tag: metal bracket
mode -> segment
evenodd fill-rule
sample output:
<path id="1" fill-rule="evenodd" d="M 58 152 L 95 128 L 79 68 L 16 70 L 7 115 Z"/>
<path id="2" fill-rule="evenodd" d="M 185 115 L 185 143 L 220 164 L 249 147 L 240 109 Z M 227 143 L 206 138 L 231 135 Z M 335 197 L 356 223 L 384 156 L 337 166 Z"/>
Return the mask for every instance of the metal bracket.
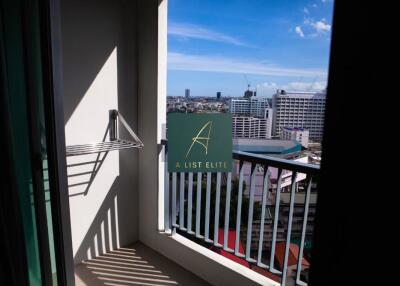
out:
<path id="1" fill-rule="evenodd" d="M 121 114 L 116 110 L 109 110 L 109 125 L 108 123 L 109 142 L 105 141 L 96 143 L 67 146 L 66 147 L 66 156 L 76 156 L 90 154 L 95 153 L 106 152 L 124 149 L 133 148 L 141 148 L 145 145 L 142 142 L 129 125 Z M 118 139 L 118 125 L 117 118 L 119 120 L 129 133 L 133 140 Z"/>

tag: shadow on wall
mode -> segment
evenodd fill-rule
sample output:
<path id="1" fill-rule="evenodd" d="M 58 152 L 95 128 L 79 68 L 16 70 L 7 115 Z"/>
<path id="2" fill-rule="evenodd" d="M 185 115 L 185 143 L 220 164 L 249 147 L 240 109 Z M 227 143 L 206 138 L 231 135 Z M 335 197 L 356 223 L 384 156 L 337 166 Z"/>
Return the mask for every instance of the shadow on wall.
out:
<path id="1" fill-rule="evenodd" d="M 114 182 L 98 211 L 98 212 L 80 245 L 74 257 L 75 264 L 82 261 L 91 259 L 105 253 L 120 247 L 119 234 L 119 224 L 118 220 L 119 216 L 118 211 L 118 198 L 117 194 L 119 187 L 120 180 L 117 176 Z"/>
<path id="2" fill-rule="evenodd" d="M 85 235 L 81 242 L 79 247 L 74 257 L 75 264 L 90 259 L 113 250 L 117 248 L 131 244 L 136 241 L 135 236 L 137 221 L 137 209 L 134 209 L 138 202 L 132 199 L 135 195 L 135 184 L 127 188 L 129 177 L 125 170 L 121 170 L 121 175 L 117 176 L 101 204 L 98 208 L 97 213 Z M 120 150 L 119 152 L 124 153 L 129 155 L 120 155 L 121 157 L 130 158 L 129 153 L 137 152 L 133 150 Z M 91 182 L 94 181 L 102 163 L 98 163 L 96 171 L 90 175 L 92 177 Z M 71 192 L 69 197 L 84 196 L 84 193 L 75 193 Z M 91 183 L 86 184 L 87 192 L 96 192 L 89 188 Z M 106 158 L 108 152 L 101 156 L 101 161 Z M 84 162 L 81 164 L 90 164 L 90 162 Z M 100 157 L 100 153 L 95 155 Z"/>
<path id="3" fill-rule="evenodd" d="M 103 153 L 97 153 L 96 157 L 94 161 L 91 160 L 87 161 L 87 160 L 77 163 L 72 163 L 67 165 L 68 179 L 69 196 L 71 197 L 81 195 L 87 195 L 92 184 L 97 174 L 106 158 L 108 154 L 108 151 Z M 84 187 L 84 190 L 80 192 L 74 192 L 73 189 L 77 187 Z M 77 172 L 71 170 L 79 168 Z M 75 182 L 71 182 L 71 180 L 76 180 Z M 90 170 L 82 170 L 81 168 L 86 169 Z"/>
<path id="4" fill-rule="evenodd" d="M 114 1 L 104 0 L 61 0 L 61 9 L 64 95 L 64 120 L 66 128 L 66 140 L 68 145 L 101 142 L 105 126 L 108 121 L 108 109 L 118 109 L 135 132 L 138 124 L 137 107 L 137 71 L 136 48 L 136 1 L 118 0 Z M 74 257 L 76 263 L 113 249 L 119 245 L 123 246 L 131 244 L 138 239 L 138 216 L 137 165 L 138 155 L 136 150 L 128 149 L 109 153 L 102 153 L 73 157 L 68 157 L 68 174 Z M 120 127 L 120 138 L 126 138 L 130 136 Z"/>
<path id="5" fill-rule="evenodd" d="M 92 184 L 94 180 L 106 158 L 108 154 L 108 150 L 107 152 L 102 152 L 90 155 L 92 157 L 96 158 L 93 160 L 86 160 L 89 158 L 86 156 L 76 156 L 73 162 L 67 164 L 68 187 L 69 193 L 69 197 L 81 195 L 87 195 Z M 101 142 L 105 142 L 109 131 L 110 126 L 108 126 Z M 74 190 L 78 187 L 78 191 Z"/>

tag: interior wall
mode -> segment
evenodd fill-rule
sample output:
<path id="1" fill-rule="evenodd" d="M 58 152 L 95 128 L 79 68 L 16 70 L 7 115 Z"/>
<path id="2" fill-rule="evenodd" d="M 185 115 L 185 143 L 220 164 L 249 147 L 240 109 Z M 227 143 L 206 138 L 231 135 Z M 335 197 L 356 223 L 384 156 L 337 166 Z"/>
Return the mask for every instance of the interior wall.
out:
<path id="1" fill-rule="evenodd" d="M 61 0 L 61 19 L 63 63 L 65 136 L 67 145 L 91 143 L 107 140 L 108 113 L 109 109 L 119 109 L 133 130 L 137 130 L 138 119 L 137 97 L 136 28 L 136 1 L 114 0 Z M 138 152 L 137 148 L 105 153 L 68 157 L 67 164 L 71 219 L 72 243 L 75 264 L 117 247 L 122 247 L 135 242 L 138 238 L 138 209 L 137 170 Z M 130 136 L 121 128 L 120 137 L 125 138 Z"/>

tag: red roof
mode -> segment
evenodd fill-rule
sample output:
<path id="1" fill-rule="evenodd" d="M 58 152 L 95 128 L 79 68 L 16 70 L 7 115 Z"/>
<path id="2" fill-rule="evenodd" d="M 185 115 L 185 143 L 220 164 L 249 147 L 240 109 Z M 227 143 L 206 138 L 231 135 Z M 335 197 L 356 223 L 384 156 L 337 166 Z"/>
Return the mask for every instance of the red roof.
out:
<path id="1" fill-rule="evenodd" d="M 219 254 L 229 259 L 247 267 L 279 283 L 281 279 L 278 275 L 273 274 L 269 271 L 255 265 L 250 265 L 250 263 L 244 259 L 236 256 L 232 253 L 226 251 L 218 247 L 213 246 L 209 248 Z M 291 243 L 289 247 L 289 251 L 288 266 L 297 265 L 297 261 L 298 257 L 299 249 L 298 245 Z M 276 244 L 275 258 L 278 262 L 280 267 L 283 267 L 284 254 L 285 248 L 285 242 L 280 242 Z M 228 230 L 228 247 L 233 250 L 235 246 L 236 232 L 235 230 Z M 224 239 L 224 230 L 220 227 L 218 234 L 218 243 L 223 245 Z M 305 258 L 303 258 L 302 265 L 302 269 L 308 268 L 310 264 Z M 239 252 L 244 254 L 244 249 L 243 244 L 239 240 Z"/>
<path id="2" fill-rule="evenodd" d="M 290 243 L 289 247 L 288 266 L 298 265 L 297 264 L 299 251 L 299 247 L 297 244 L 291 243 Z M 275 254 L 275 258 L 278 262 L 280 267 L 283 268 L 285 250 L 286 242 L 278 242 L 280 243 L 276 243 Z M 308 261 L 304 258 L 302 260 L 302 268 L 308 268 L 310 265 Z"/>
<path id="3" fill-rule="evenodd" d="M 244 259 L 240 258 L 236 256 L 232 253 L 226 251 L 218 247 L 212 246 L 210 249 L 219 254 L 229 259 L 247 267 L 250 268 L 250 264 Z M 236 235 L 236 231 L 234 230 L 228 230 L 228 248 L 233 249 L 234 249 L 235 245 Z M 224 231 L 221 227 L 218 232 L 218 243 L 222 245 L 223 245 L 224 239 Z M 239 240 L 239 251 L 240 253 L 244 253 L 244 248 L 241 242 Z"/>

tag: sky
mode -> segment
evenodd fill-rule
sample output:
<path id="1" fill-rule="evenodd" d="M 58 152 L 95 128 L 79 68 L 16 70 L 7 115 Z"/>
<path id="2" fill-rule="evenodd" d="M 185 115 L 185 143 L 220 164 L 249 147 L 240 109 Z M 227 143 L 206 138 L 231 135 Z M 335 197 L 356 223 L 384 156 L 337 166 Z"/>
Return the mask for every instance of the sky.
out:
<path id="1" fill-rule="evenodd" d="M 169 96 L 183 96 L 186 88 L 191 89 L 191 96 L 215 96 L 217 91 L 221 91 L 223 96 L 242 96 L 248 85 L 260 96 L 271 96 L 278 88 L 290 90 L 320 90 L 326 88 L 333 9 L 333 0 L 168 0 L 168 74 L 167 91 Z"/>

